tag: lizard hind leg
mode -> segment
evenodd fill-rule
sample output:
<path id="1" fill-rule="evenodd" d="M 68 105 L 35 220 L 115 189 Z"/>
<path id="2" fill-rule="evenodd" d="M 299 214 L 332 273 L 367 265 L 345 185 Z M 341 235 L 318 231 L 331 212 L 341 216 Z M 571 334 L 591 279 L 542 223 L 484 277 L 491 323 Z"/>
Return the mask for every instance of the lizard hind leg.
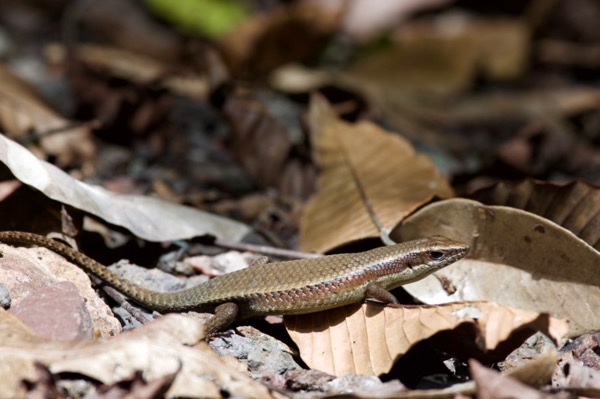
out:
<path id="1" fill-rule="evenodd" d="M 227 302 L 216 306 L 213 318 L 206 324 L 206 329 L 205 333 L 207 337 L 209 337 L 220 331 L 224 329 L 232 323 L 238 318 L 240 312 L 238 307 L 235 303 L 231 302 Z"/>
<path id="2" fill-rule="evenodd" d="M 366 299 L 369 300 L 378 302 L 383 303 L 389 305 L 398 305 L 399 303 L 396 297 L 391 293 L 380 285 L 376 283 L 371 283 L 367 285 L 366 292 Z"/>

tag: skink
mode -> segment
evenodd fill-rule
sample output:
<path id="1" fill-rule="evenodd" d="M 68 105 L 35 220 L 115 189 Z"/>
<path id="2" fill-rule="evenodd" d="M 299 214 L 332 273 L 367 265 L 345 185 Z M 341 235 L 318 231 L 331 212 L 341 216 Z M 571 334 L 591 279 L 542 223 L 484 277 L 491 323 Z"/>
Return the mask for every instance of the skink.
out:
<path id="1" fill-rule="evenodd" d="M 14 231 L 0 232 L 0 242 L 21 245 L 37 245 L 54 251 L 127 296 L 144 307 L 162 312 L 186 311 L 215 312 L 215 317 L 207 324 L 207 335 L 227 327 L 233 321 L 256 316 L 274 314 L 288 315 L 310 313 L 338 307 L 368 299 L 389 304 L 398 304 L 397 300 L 388 290 L 420 279 L 464 257 L 469 251 L 468 245 L 442 236 L 435 236 L 378 248 L 358 253 L 332 255 L 316 258 L 262 264 L 220 276 L 192 288 L 172 293 L 161 293 L 144 288 L 120 277 L 108 270 L 105 266 L 64 244 L 37 234 Z"/>

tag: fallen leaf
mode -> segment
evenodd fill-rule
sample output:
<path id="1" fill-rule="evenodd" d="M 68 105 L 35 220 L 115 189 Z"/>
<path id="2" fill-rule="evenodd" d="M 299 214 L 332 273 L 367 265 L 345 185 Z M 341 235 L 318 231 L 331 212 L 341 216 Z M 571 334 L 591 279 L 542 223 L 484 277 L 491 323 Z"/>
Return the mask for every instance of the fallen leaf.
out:
<path id="1" fill-rule="evenodd" d="M 474 381 L 467 381 L 469 382 L 455 384 L 447 388 L 439 389 L 422 389 L 408 390 L 402 387 L 395 389 L 393 388 L 385 390 L 379 389 L 376 397 L 379 399 L 417 399 L 422 398 L 449 399 L 467 396 L 474 397 L 476 390 L 476 386 Z M 511 377 L 529 386 L 535 387 L 539 387 L 539 381 L 543 380 L 548 381 L 547 377 L 551 375 L 548 371 L 556 367 L 557 351 L 548 351 L 535 358 L 526 361 L 510 372 L 500 374 Z M 372 390 L 350 393 L 344 396 L 351 399 L 374 399 Z M 336 394 L 330 396 L 326 394 L 323 398 L 336 397 L 340 396 Z M 533 375 L 533 379 L 529 377 Z"/>
<path id="2" fill-rule="evenodd" d="M 600 64 L 600 47 L 595 43 L 590 44 L 567 40 L 545 38 L 540 41 L 537 47 L 536 55 L 542 63 L 553 64 L 561 66 L 576 66 L 585 68 L 596 69 Z"/>
<path id="3" fill-rule="evenodd" d="M 485 204 L 492 205 L 500 205 L 512 207 L 526 211 L 548 219 L 570 231 L 596 249 L 600 251 L 600 220 L 598 216 L 600 212 L 600 190 L 593 186 L 582 181 L 576 181 L 566 184 L 561 184 L 532 180 L 524 180 L 520 182 L 502 181 L 492 186 L 473 193 L 470 197 Z"/>
<path id="4" fill-rule="evenodd" d="M 520 382 L 515 379 L 483 366 L 483 365 L 474 359 L 469 359 L 469 365 L 471 376 L 475 382 L 477 398 L 482 399 L 510 398 L 547 399 L 549 396 L 542 392 L 528 386 Z"/>
<path id="5" fill-rule="evenodd" d="M 559 355 L 556 349 L 550 349 L 545 351 L 541 354 L 533 358 L 529 358 L 528 360 L 521 360 L 519 364 L 509 370 L 502 373 L 528 385 L 534 387 L 542 387 L 550 382 L 557 367 L 557 363 L 559 359 Z"/>
<path id="6" fill-rule="evenodd" d="M 22 383 L 25 390 L 24 397 L 33 398 L 39 398 L 60 399 L 66 396 L 61 395 L 60 391 L 56 384 L 56 380 L 54 376 L 47 367 L 40 363 L 35 362 L 34 365 L 36 374 L 36 378 L 33 380 L 23 380 Z"/>
<path id="7" fill-rule="evenodd" d="M 475 201 L 462 199 L 451 199 L 429 205 L 407 218 L 390 236 L 396 240 L 401 241 L 437 234 L 441 234 L 465 242 L 472 247 L 468 257 L 436 273 L 437 277 L 449 282 L 456 290 L 448 293 L 434 276 L 404 287 L 409 293 L 425 303 L 438 303 L 485 300 L 531 311 L 547 312 L 557 317 L 568 317 L 570 321 L 570 336 L 600 329 L 600 317 L 590 310 L 600 306 L 600 275 L 597 270 L 600 259 L 600 253 L 567 230 L 546 219 L 518 209 L 501 206 L 485 206 Z"/>
<path id="8" fill-rule="evenodd" d="M 231 144 L 234 155 L 249 176 L 259 186 L 277 188 L 281 194 L 305 198 L 312 193 L 314 186 L 314 168 L 295 154 L 294 149 L 301 146 L 305 139 L 300 125 L 301 115 L 300 110 L 285 98 L 264 92 L 251 92 L 237 87 L 227 98 L 221 110 L 231 126 L 232 134 Z"/>
<path id="9" fill-rule="evenodd" d="M 401 27 L 394 35 L 392 45 L 378 52 L 360 58 L 348 71 L 348 75 L 372 94 L 371 99 L 380 104 L 390 97 L 406 96 L 412 92 L 418 92 L 444 96 L 463 91 L 472 85 L 478 75 L 482 74 L 491 79 L 503 81 L 516 79 L 525 71 L 530 39 L 527 26 L 521 21 L 514 19 L 488 19 L 484 21 L 472 18 L 453 21 L 452 28 L 448 26 L 449 13 L 435 20 L 423 22 L 414 22 Z"/>
<path id="10" fill-rule="evenodd" d="M 554 117 L 567 117 L 596 109 L 600 103 L 600 90 L 593 87 L 564 87 L 553 89 L 543 89 L 521 92 L 493 92 L 489 94 L 466 96 L 463 99 L 428 103 L 426 107 L 411 105 L 408 109 L 411 116 L 423 122 L 438 124 L 469 124 L 501 122 L 508 119 L 521 120 L 550 115 Z M 402 107 L 407 108 L 405 101 L 398 103 L 398 107 L 394 107 L 394 102 L 390 101 L 389 111 L 399 111 Z"/>
<path id="11" fill-rule="evenodd" d="M 79 44 L 74 54 L 79 61 L 96 70 L 104 71 L 110 77 L 121 78 L 139 84 L 153 84 L 177 94 L 200 100 L 206 100 L 208 96 L 208 82 L 205 76 L 194 74 L 183 75 L 175 73 L 172 66 L 165 62 L 155 58 L 116 47 L 87 44 Z M 53 54 L 52 63 L 63 63 L 68 62 L 66 47 L 55 44 L 47 51 Z"/>
<path id="12" fill-rule="evenodd" d="M 303 250 L 321 252 L 347 242 L 368 237 L 379 237 L 382 229 L 390 229 L 414 210 L 436 197 L 451 197 L 453 193 L 447 181 L 439 175 L 433 163 L 426 155 L 417 153 L 408 142 L 399 136 L 390 133 L 369 122 L 350 124 L 339 120 L 325 101 L 318 97 L 314 97 L 311 106 L 311 123 L 314 158 L 321 170 L 318 182 L 319 190 L 305 207 L 301 223 L 300 246 Z"/>
<path id="13" fill-rule="evenodd" d="M 161 21 L 151 16 L 141 2 L 124 2 L 120 0 L 105 0 L 101 2 L 96 2 L 78 16 L 79 23 L 95 36 L 104 38 L 103 43 L 112 43 L 116 46 L 170 62 L 179 59 L 185 51 L 186 42 L 183 37 L 172 30 Z M 85 41 L 78 41 L 76 47 L 83 45 Z"/>
<path id="14" fill-rule="evenodd" d="M 598 354 L 598 333 L 580 336 L 572 342 L 561 351 L 561 356 L 557 363 L 554 374 L 552 377 L 552 384 L 553 388 L 565 388 L 582 396 L 593 397 L 598 397 L 600 394 L 600 357 Z"/>
<path id="15" fill-rule="evenodd" d="M 203 326 L 201 322 L 191 317 L 173 314 L 165 316 L 133 331 L 106 340 L 73 342 L 65 341 L 45 341 L 34 336 L 4 310 L 0 310 L 0 355 L 3 360 L 0 365 L 0 397 L 17 397 L 21 391 L 20 380 L 32 380 L 36 378 L 34 364 L 41 361 L 53 374 L 64 373 L 75 373 L 87 376 L 108 385 L 117 383 L 141 371 L 149 384 L 175 372 L 175 380 L 165 395 L 171 397 L 222 397 L 222 392 L 228 392 L 235 397 L 268 398 L 278 396 L 244 374 L 228 368 L 207 345 L 199 342 L 203 336 Z"/>
<path id="16" fill-rule="evenodd" d="M 248 76 L 264 74 L 276 67 L 288 62 L 308 62 L 312 60 L 320 53 L 327 41 L 337 29 L 341 16 L 341 12 L 324 7 L 320 4 L 305 2 L 296 2 L 289 5 L 280 6 L 269 12 L 257 14 L 245 21 L 220 41 L 221 47 L 235 76 Z"/>
<path id="17" fill-rule="evenodd" d="M 575 363 L 565 364 L 568 376 L 564 381 L 560 381 L 560 384 L 555 384 L 555 387 L 559 389 L 563 387 L 576 394 L 580 397 L 587 397 L 596 398 L 600 396 L 600 371 L 583 365 L 579 362 L 573 362 Z"/>
<path id="18" fill-rule="evenodd" d="M 92 186 L 74 179 L 56 167 L 39 159 L 20 145 L 0 135 L 0 159 L 20 181 L 40 191 L 50 198 L 96 216 L 110 223 L 126 228 L 138 237 L 151 241 L 169 241 L 207 235 L 234 241 L 239 240 L 249 232 L 249 228 L 240 223 L 188 207 L 171 203 L 150 197 L 113 193 L 97 186 Z"/>
<path id="19" fill-rule="evenodd" d="M 299 348 L 301 356 L 309 367 L 340 376 L 351 373 L 378 375 L 388 372 L 396 360 L 408 351 L 413 345 L 442 331 L 451 330 L 465 323 L 472 324 L 477 332 L 477 344 L 485 351 L 493 350 L 519 330 L 542 331 L 558 341 L 567 333 L 568 327 L 566 321 L 555 319 L 533 312 L 519 310 L 496 304 L 495 303 L 458 303 L 436 306 L 425 306 L 379 307 L 370 304 L 354 305 L 308 315 L 286 316 L 285 323 L 290 335 Z M 516 342 L 515 347 L 523 343 Z"/>
<path id="20" fill-rule="evenodd" d="M 107 386 L 101 387 L 98 391 L 98 399 L 110 399 L 124 397 L 130 397 L 142 399 L 146 398 L 149 399 L 164 397 L 173 383 L 179 370 L 165 375 L 150 382 L 146 381 L 141 371 L 137 371 L 130 377 Z"/>
<path id="21" fill-rule="evenodd" d="M 15 138 L 20 138 L 29 133 L 33 132 L 41 136 L 39 142 L 43 153 L 47 156 L 54 156 L 58 165 L 65 166 L 75 163 L 92 163 L 95 153 L 95 147 L 88 127 L 82 126 L 72 128 L 73 122 L 62 117 L 42 100 L 40 96 L 33 87 L 0 64 L 0 125 L 5 132 Z"/>

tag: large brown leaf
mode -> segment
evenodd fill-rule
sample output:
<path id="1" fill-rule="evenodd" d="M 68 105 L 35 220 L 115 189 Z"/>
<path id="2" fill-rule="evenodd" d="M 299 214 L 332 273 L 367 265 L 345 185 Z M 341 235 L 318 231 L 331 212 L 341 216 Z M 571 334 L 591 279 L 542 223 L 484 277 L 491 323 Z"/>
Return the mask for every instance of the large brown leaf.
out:
<path id="1" fill-rule="evenodd" d="M 546 218 L 567 229 L 596 249 L 600 251 L 600 190 L 582 181 L 577 181 L 567 184 L 560 185 L 547 182 L 531 180 L 524 180 L 520 182 L 503 181 L 493 186 L 473 193 L 472 198 L 489 205 L 504 205 L 524 210 Z"/>
<path id="2" fill-rule="evenodd" d="M 318 183 L 319 191 L 309 202 L 305 208 L 301 223 L 300 247 L 306 251 L 323 251 L 352 240 L 380 236 L 383 229 L 391 229 L 407 215 L 435 197 L 449 197 L 453 195 L 452 190 L 446 180 L 438 174 L 432 161 L 427 156 L 417 153 L 407 141 L 368 122 L 349 124 L 338 119 L 324 99 L 314 96 L 311 106 L 312 141 L 315 160 L 321 169 Z"/>
<path id="3" fill-rule="evenodd" d="M 339 376 L 351 373 L 377 375 L 388 372 L 396 360 L 408 351 L 413 345 L 442 331 L 451 330 L 464 323 L 471 323 L 477 332 L 476 340 L 482 351 L 493 350 L 501 343 L 506 344 L 509 338 L 519 330 L 543 331 L 557 341 L 566 335 L 568 328 L 566 321 L 554 319 L 534 312 L 519 310 L 496 304 L 484 303 L 456 303 L 440 306 L 411 306 L 395 308 L 367 304 L 349 306 L 338 309 L 307 315 L 285 317 L 286 325 L 292 338 L 299 347 L 302 359 L 311 367 Z M 518 347 L 523 341 L 512 341 L 513 347 Z"/>
<path id="4" fill-rule="evenodd" d="M 471 251 L 468 257 L 435 274 L 446 282 L 445 286 L 455 286 L 456 292 L 447 292 L 437 279 L 430 277 L 404 287 L 407 291 L 426 303 L 485 300 L 532 311 L 547 312 L 559 317 L 568 317 L 571 323 L 571 336 L 600 329 L 600 316 L 594 309 L 600 308 L 600 253 L 567 230 L 546 219 L 518 209 L 501 206 L 485 206 L 475 201 L 462 199 L 452 199 L 429 205 L 409 217 L 390 236 L 399 241 L 436 234 L 443 234 L 470 244 Z"/>

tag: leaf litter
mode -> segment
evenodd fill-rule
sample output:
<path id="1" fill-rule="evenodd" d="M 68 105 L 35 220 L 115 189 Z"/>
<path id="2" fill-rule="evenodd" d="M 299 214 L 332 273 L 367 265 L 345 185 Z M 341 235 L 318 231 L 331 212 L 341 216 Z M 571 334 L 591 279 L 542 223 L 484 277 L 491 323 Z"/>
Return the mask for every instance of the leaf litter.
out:
<path id="1" fill-rule="evenodd" d="M 260 369 L 253 354 L 246 363 L 219 360 L 198 339 L 171 339 L 169 349 L 145 328 L 158 328 L 161 338 L 184 327 L 196 331 L 203 323 L 165 318 L 113 338 L 67 343 L 43 341 L 4 316 L 0 328 L 12 340 L 17 330 L 23 342 L 10 370 L 3 368 L 10 392 L 53 395 L 64 391 L 69 376 L 79 372 L 98 396 L 115 394 L 207 396 L 277 396 L 268 386 L 289 396 L 306 389 L 319 398 L 350 390 L 355 397 L 550 396 L 548 388 L 597 397 L 593 379 L 598 368 L 595 306 L 598 284 L 594 267 L 598 264 L 596 189 L 598 182 L 598 92 L 587 76 L 595 76 L 595 29 L 581 11 L 598 8 L 589 0 L 578 0 L 578 5 L 536 2 L 500 12 L 491 5 L 441 5 L 422 2 L 402 10 L 388 8 L 389 15 L 403 13 L 396 23 L 364 18 L 385 40 L 377 42 L 372 34 L 337 35 L 353 30 L 343 16 L 360 2 L 339 8 L 301 1 L 251 11 L 245 22 L 225 36 L 200 42 L 174 34 L 171 27 L 149 20 L 140 5 L 107 3 L 80 14 L 82 26 L 113 46 L 93 47 L 82 38 L 78 53 L 71 45 L 60 49 L 69 56 L 55 59 L 51 72 L 71 81 L 73 109 L 61 103 L 61 114 L 45 104 L 25 80 L 28 70 L 3 66 L 0 106 L 2 131 L 29 145 L 25 149 L 3 137 L 1 159 L 12 182 L 5 179 L 8 226 L 26 218 L 32 231 L 62 233 L 88 241 L 92 230 L 114 245 L 124 236 L 136 237 L 142 249 L 118 254 L 117 247 L 96 246 L 96 254 L 130 258 L 148 251 L 143 240 L 162 242 L 203 236 L 216 238 L 216 244 L 238 246 L 251 229 L 233 219 L 250 222 L 265 242 L 323 252 L 342 247 L 348 252 L 380 245 L 379 239 L 403 240 L 440 233 L 470 243 L 471 255 L 434 276 L 396 291 L 402 308 L 365 306 L 285 319 L 308 370 Z M 235 336 L 246 335 L 246 341 L 216 337 L 223 347 L 258 346 L 261 334 L 240 326 Z M 437 363 L 457 385 L 426 391 L 419 389 L 434 376 Z M 139 195 L 111 193 L 73 179 L 88 176 L 111 187 Z M 214 383 L 179 392 L 181 381 L 205 375 Z M 291 345 L 277 318 L 260 327 Z M 495 362 L 510 358 L 515 367 L 500 374 L 490 370 Z M 8 31 L 26 32 L 24 18 L 5 21 Z M 71 228 L 51 214 L 61 208 L 76 220 Z M 78 349 L 95 347 L 100 360 L 80 359 Z M 287 62 L 302 62 L 302 74 L 285 76 Z M 238 387 L 259 369 L 265 373 L 245 391 Z M 188 276 L 185 262 L 170 260 L 169 269 Z M 52 26 L 48 7 L 37 13 L 41 25 Z M 567 178 L 586 178 L 593 183 L 554 184 Z M 201 253 L 216 253 L 207 241 L 193 247 Z M 181 204 L 160 201 L 138 193 L 154 193 Z M 541 348 L 540 332 L 555 340 Z M 94 225 L 79 222 L 82 215 L 94 216 Z M 3 15 L 14 15 L 13 5 L 2 5 Z M 195 81 L 173 82 L 180 76 L 201 77 Z M 129 356 L 129 346 L 150 357 Z M 98 372 L 104 368 L 125 371 L 118 375 Z M 36 35 L 32 42 L 46 44 L 45 35 Z M 71 173 L 71 177 L 50 166 L 52 162 Z M 143 359 L 164 367 L 159 373 Z M 562 347 L 565 334 L 576 340 Z M 218 48 L 225 58 L 217 69 Z M 201 365 L 190 359 L 206 355 Z M 205 211 L 222 211 L 220 218 Z"/>

